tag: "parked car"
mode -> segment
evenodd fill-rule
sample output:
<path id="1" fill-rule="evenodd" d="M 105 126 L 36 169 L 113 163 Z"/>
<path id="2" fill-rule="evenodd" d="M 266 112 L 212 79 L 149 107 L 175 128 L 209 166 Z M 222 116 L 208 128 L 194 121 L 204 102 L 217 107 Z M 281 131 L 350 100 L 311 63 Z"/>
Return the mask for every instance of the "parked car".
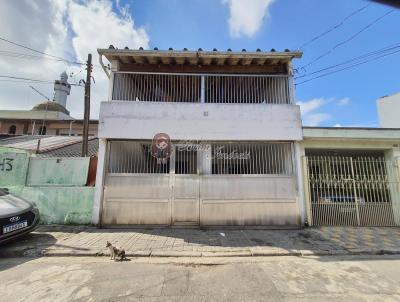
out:
<path id="1" fill-rule="evenodd" d="M 32 203 L 26 200 L 11 194 L 5 189 L 0 189 L 0 243 L 3 243 L 17 237 L 33 231 L 39 223 L 40 217 L 37 207 Z"/>
<path id="2" fill-rule="evenodd" d="M 330 196 L 320 196 L 319 198 L 319 202 L 322 203 L 354 203 L 356 200 L 358 204 L 363 204 L 365 203 L 365 199 L 363 197 L 359 197 L 340 195 L 332 195 Z"/>

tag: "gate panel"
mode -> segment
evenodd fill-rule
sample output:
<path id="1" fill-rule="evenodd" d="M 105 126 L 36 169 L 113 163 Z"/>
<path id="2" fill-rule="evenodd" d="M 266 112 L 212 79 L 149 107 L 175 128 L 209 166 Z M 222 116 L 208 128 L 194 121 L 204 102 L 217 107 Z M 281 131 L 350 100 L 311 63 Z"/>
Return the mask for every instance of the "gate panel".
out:
<path id="1" fill-rule="evenodd" d="M 308 186 L 305 191 L 309 193 L 306 199 L 309 209 L 309 223 L 315 225 L 341 225 L 364 226 L 396 226 L 393 208 L 393 203 L 398 201 L 398 174 L 394 163 L 379 157 L 364 157 L 360 156 L 354 157 L 326 156 L 307 156 L 304 162 Z"/>
<path id="2" fill-rule="evenodd" d="M 173 224 L 177 225 L 181 224 L 186 225 L 198 225 L 199 221 L 199 189 L 198 160 L 197 152 L 196 148 L 192 148 L 189 146 L 183 146 L 177 145 L 173 156 L 174 166 L 174 170 L 172 175 L 173 181 L 172 212 L 172 218 Z"/>
<path id="3" fill-rule="evenodd" d="M 170 174 L 170 164 L 168 160 L 166 163 L 158 163 L 156 159 L 150 155 L 150 142 L 124 141 L 113 141 L 109 143 L 107 172 L 105 179 L 103 202 L 102 223 L 106 225 L 167 225 L 171 224 L 171 197 Z"/>
<path id="4" fill-rule="evenodd" d="M 106 225 L 169 225 L 171 221 L 169 175 L 145 175 L 108 175 L 106 178 L 104 193 L 102 222 Z"/>
<path id="5" fill-rule="evenodd" d="M 203 176 L 201 180 L 201 225 L 248 225 L 252 226 L 261 225 L 286 225 L 288 226 L 299 225 L 294 178 L 290 177 L 268 176 L 258 176 L 217 175 L 213 176 Z"/>
<path id="6" fill-rule="evenodd" d="M 211 154 L 212 160 L 211 171 L 212 175 L 202 175 L 200 188 L 201 208 L 200 218 L 202 225 L 236 225 L 245 226 L 278 225 L 293 226 L 299 224 L 299 216 L 295 185 L 292 144 L 287 142 L 236 142 L 232 143 L 211 143 Z"/>

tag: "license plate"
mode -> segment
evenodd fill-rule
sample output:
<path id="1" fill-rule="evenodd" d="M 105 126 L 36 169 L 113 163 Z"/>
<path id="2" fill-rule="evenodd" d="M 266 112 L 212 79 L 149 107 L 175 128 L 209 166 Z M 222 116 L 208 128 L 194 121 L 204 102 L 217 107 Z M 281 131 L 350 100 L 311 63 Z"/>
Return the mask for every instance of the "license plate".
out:
<path id="1" fill-rule="evenodd" d="M 27 227 L 28 225 L 27 221 L 26 220 L 14 224 L 8 225 L 3 227 L 3 234 L 4 234 L 17 230 Z"/>

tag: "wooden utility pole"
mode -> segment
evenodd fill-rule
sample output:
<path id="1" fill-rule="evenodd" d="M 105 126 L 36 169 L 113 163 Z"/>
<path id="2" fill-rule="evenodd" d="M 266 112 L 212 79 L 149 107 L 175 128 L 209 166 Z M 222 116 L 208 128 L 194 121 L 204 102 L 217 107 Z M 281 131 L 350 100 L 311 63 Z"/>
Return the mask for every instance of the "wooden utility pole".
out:
<path id="1" fill-rule="evenodd" d="M 88 134 L 89 130 L 90 112 L 90 93 L 91 83 L 92 61 L 92 55 L 88 53 L 88 59 L 86 64 L 86 68 L 87 74 L 85 84 L 84 106 L 84 119 L 83 123 L 82 144 L 82 157 L 84 157 L 88 156 Z"/>

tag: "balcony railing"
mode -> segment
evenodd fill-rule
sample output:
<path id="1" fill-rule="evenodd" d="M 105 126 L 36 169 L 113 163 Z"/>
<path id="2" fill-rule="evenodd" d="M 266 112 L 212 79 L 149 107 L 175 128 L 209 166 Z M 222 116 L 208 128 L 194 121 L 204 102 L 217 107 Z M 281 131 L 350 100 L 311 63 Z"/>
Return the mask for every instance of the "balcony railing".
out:
<path id="1" fill-rule="evenodd" d="M 206 103 L 230 103 L 267 104 L 293 104 L 291 90 L 291 78 L 287 75 L 252 75 L 212 74 L 188 74 L 154 73 L 115 72 L 113 85 L 112 100 L 125 101 L 173 102 Z"/>

